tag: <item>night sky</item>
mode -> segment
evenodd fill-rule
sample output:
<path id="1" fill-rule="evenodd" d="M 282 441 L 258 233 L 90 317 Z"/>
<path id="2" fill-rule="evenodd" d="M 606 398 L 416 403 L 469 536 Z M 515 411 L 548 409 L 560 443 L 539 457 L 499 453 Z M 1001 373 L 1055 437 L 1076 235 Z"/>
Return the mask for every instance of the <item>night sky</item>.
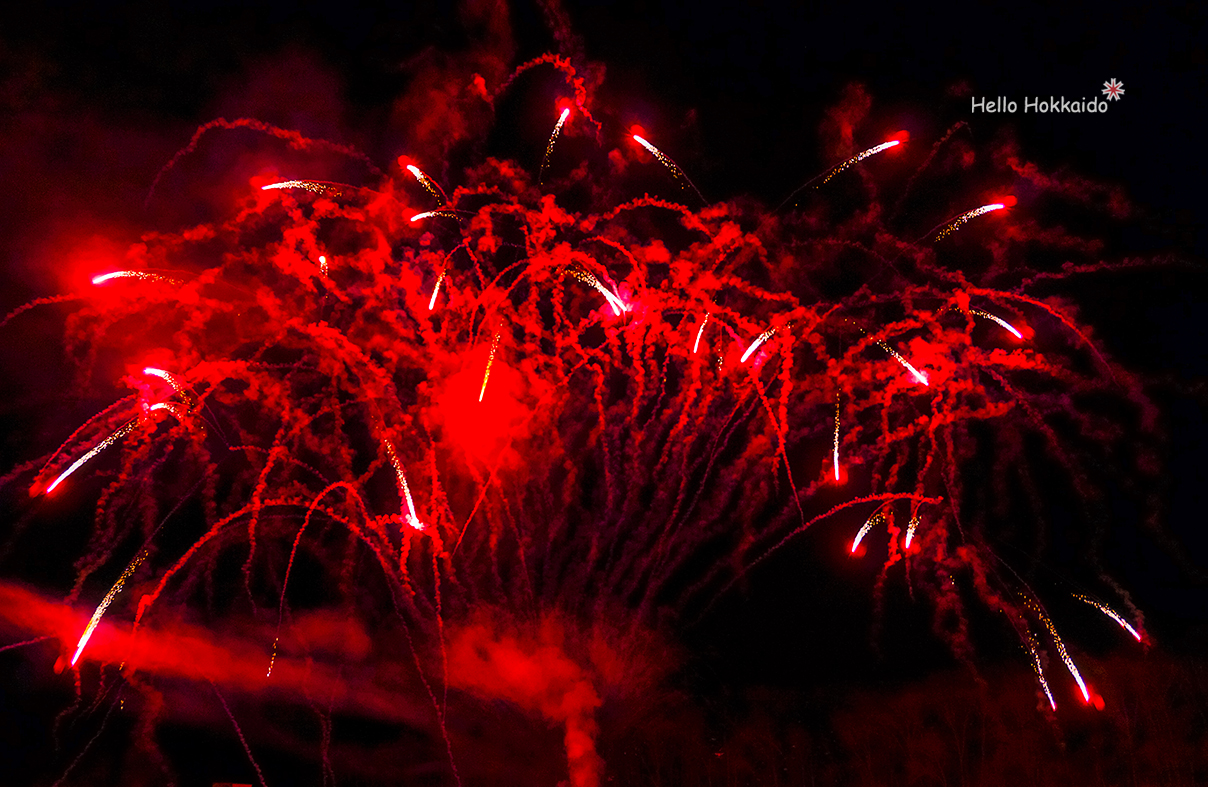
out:
<path id="1" fill-rule="evenodd" d="M 514 158 L 531 171 L 539 165 L 558 80 L 538 72 L 501 107 L 485 140 L 471 141 L 421 123 L 423 80 L 432 74 L 471 73 L 499 59 L 511 67 L 551 50 L 594 64 L 596 102 L 609 129 L 643 125 L 711 200 L 751 198 L 771 207 L 836 160 L 824 151 L 822 120 L 858 84 L 872 99 L 860 150 L 905 127 L 916 145 L 929 147 L 958 121 L 971 148 L 989 150 L 1010 138 L 1038 166 L 1122 188 L 1137 209 L 1127 221 L 1090 216 L 1079 229 L 1104 240 L 1103 260 L 1152 259 L 1137 272 L 1083 281 L 1080 314 L 1116 359 L 1151 383 L 1167 432 L 1162 536 L 1131 522 L 1123 503 L 1104 551 L 1107 569 L 1133 596 L 1157 645 L 1143 653 L 1095 619 L 1070 622 L 1066 637 L 1108 674 L 1130 683 L 1116 701 L 1150 688 L 1170 701 L 1149 711 L 1195 724 L 1163 742 L 1171 762 L 1194 759 L 1201 770 L 1165 770 L 1171 784 L 1191 784 L 1208 769 L 1204 708 L 1180 706 L 1178 696 L 1206 698 L 1204 649 L 1208 644 L 1208 541 L 1203 526 L 1208 355 L 1204 305 L 1208 297 L 1203 98 L 1208 90 L 1208 9 L 1196 3 L 1054 5 L 1016 2 L 934 8 L 754 3 L 714 12 L 688 2 L 511 4 L 506 27 L 488 27 L 483 4 L 351 2 L 163 4 L 22 4 L 0 21 L 0 307 L 5 313 L 34 298 L 82 288 L 90 259 L 125 247 L 143 233 L 217 219 L 234 204 L 224 194 L 246 183 L 238 143 L 215 143 L 170 171 L 147 197 L 157 174 L 201 124 L 218 117 L 250 117 L 360 149 L 384 168 L 405 153 L 427 161 L 436 179 L 455 184 L 459 167 L 484 154 Z M 945 696 L 1002 705 L 997 722 L 1065 783 L 1138 784 L 1137 777 L 1087 770 L 1099 746 L 1127 747 L 1114 727 L 1075 709 L 1053 722 L 1035 709 L 1035 687 L 1025 651 L 985 613 L 973 613 L 980 684 L 930 632 L 930 610 L 891 578 L 879 617 L 871 599 L 879 563 L 838 560 L 852 534 L 819 528 L 780 552 L 714 609 L 677 631 L 685 655 L 664 696 L 681 698 L 645 735 L 714 759 L 699 769 L 663 773 L 618 745 L 605 771 L 640 784 L 810 784 L 937 783 L 937 774 L 908 776 L 859 761 L 864 729 L 882 753 L 895 750 L 886 719 L 943 716 Z M 97 716 L 68 730 L 56 752 L 50 725 L 72 697 L 70 674 L 54 675 L 54 646 L 0 652 L 0 784 L 51 784 L 63 774 L 97 728 Z M 184 785 L 256 780 L 225 716 L 203 684 L 192 707 L 167 723 L 161 741 Z M 39 341 L 36 325 L 0 342 L 4 472 L 62 440 L 60 424 L 24 420 L 44 389 L 64 383 L 56 369 L 31 368 L 23 349 Z M 7 537 L 0 576 L 57 599 L 70 588 L 75 558 L 47 534 Z M 115 722 L 66 783 L 154 784 L 159 770 L 140 767 L 133 721 Z M 251 734 L 269 785 L 325 783 L 321 763 L 273 736 Z M 1126 90 L 1105 114 L 1023 114 L 1025 99 L 1098 97 L 1104 81 L 1115 78 Z M 334 773 L 339 784 L 441 783 L 437 767 Z M 1057 593 L 1078 555 L 1058 534 L 1034 574 Z M 344 737 L 389 740 L 397 753 L 409 745 L 383 722 L 340 717 Z M 557 732 L 547 735 L 553 765 L 515 783 L 555 784 L 566 776 Z M 501 701 L 488 725 L 503 741 L 523 716 Z M 971 100 L 1003 96 L 1021 104 L 1016 114 L 973 113 Z M 933 204 L 961 206 L 990 192 L 963 184 L 960 199 L 937 193 Z M 245 697 L 233 707 L 252 719 L 279 712 Z M 556 38 L 546 21 L 561 14 L 570 27 Z M 999 783 L 964 771 L 958 784 Z M 642 726 L 618 712 L 601 723 Z M 1053 208 L 1037 203 L 1026 207 L 1043 221 Z M 28 634 L 1 631 L 0 646 Z M 937 742 L 937 761 L 957 756 Z"/>

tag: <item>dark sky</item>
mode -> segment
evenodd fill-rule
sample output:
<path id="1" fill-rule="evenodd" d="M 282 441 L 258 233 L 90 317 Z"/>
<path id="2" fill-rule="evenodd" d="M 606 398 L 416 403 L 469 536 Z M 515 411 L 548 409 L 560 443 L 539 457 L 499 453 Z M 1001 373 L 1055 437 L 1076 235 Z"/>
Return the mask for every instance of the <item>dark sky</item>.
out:
<path id="1" fill-rule="evenodd" d="M 863 83 L 873 98 L 872 116 L 889 131 L 907 127 L 926 146 L 957 121 L 967 121 L 974 144 L 987 144 L 1009 129 L 1032 161 L 1123 187 L 1142 211 L 1134 227 L 1105 229 L 1117 257 L 1171 253 L 1199 265 L 1207 250 L 1203 101 L 1208 88 L 1208 7 L 1200 3 L 986 3 L 931 8 L 853 4 L 749 3 L 716 12 L 697 2 L 630 3 L 576 2 L 564 9 L 587 58 L 607 68 L 601 94 L 621 121 L 633 120 L 659 132 L 703 192 L 715 200 L 749 193 L 772 205 L 832 162 L 820 150 L 818 123 L 851 82 Z M 157 202 L 142 206 L 155 174 L 200 124 L 218 116 L 251 116 L 359 147 L 384 166 L 409 149 L 408 124 L 392 110 L 422 63 L 474 50 L 485 36 L 446 2 L 374 3 L 350 1 L 313 3 L 26 3 L 5 12 L 0 32 L 0 265 L 7 279 L 0 298 L 4 311 L 30 298 L 62 290 L 67 282 L 55 256 L 106 237 L 119 246 L 149 228 L 162 228 L 181 216 L 171 206 L 185 187 L 168 179 Z M 1160 273 L 1134 292 L 1107 286 L 1087 314 L 1109 324 L 1102 333 L 1120 356 L 1173 385 L 1165 399 L 1171 426 L 1169 523 L 1185 549 L 1203 567 L 1202 488 L 1207 463 L 1203 460 L 1204 276 Z M 881 663 L 868 649 L 867 575 L 844 584 L 826 574 L 804 577 L 781 564 L 757 580 L 750 593 L 765 602 L 727 610 L 692 636 L 712 654 L 712 671 L 733 670 L 773 684 L 793 684 L 797 650 L 808 646 L 811 628 L 838 625 L 852 656 L 839 649 L 816 664 L 851 676 Z M 1151 623 L 1176 650 L 1200 647 L 1208 620 L 1206 588 L 1181 572 L 1153 541 L 1140 533 L 1117 548 L 1122 580 L 1154 614 Z M 1123 81 L 1126 96 L 1103 115 L 1022 114 L 1026 98 L 1097 98 L 1104 80 Z M 539 5 L 512 5 L 513 64 L 556 48 Z M 915 642 L 902 632 L 922 622 L 893 602 L 904 623 L 889 627 L 887 649 L 902 648 L 921 673 L 945 659 L 934 642 Z M 835 593 L 835 609 L 856 610 L 856 626 L 806 615 L 794 595 Z M 971 113 L 971 96 L 1018 100 L 1021 113 L 1006 116 Z"/>

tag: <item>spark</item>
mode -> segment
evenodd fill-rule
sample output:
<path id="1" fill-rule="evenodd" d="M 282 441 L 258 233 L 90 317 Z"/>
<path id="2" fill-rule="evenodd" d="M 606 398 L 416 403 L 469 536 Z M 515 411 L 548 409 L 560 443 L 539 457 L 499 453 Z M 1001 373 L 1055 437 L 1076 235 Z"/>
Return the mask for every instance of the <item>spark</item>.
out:
<path id="1" fill-rule="evenodd" d="M 140 271 L 121 270 L 95 276 L 91 280 L 92 285 L 99 285 L 115 279 L 129 278 L 139 281 L 150 282 L 155 281 L 169 283 L 180 283 L 176 280 L 156 274 Z"/>
<path id="2" fill-rule="evenodd" d="M 668 169 L 676 180 L 681 181 L 681 186 L 686 183 L 697 195 L 703 202 L 707 202 L 701 193 L 678 165 L 669 157 L 641 136 L 635 133 L 630 136 L 649 152 L 662 164 Z"/>
<path id="3" fill-rule="evenodd" d="M 490 352 L 488 358 L 484 374 L 482 385 L 480 390 L 479 401 L 481 404 L 489 378 L 491 369 L 497 349 L 500 335 L 498 331 L 494 335 Z"/>
<path id="4" fill-rule="evenodd" d="M 434 210 L 415 214 L 409 220 L 413 222 L 432 217 L 441 217 L 457 219 L 456 213 L 450 210 Z"/>
<path id="5" fill-rule="evenodd" d="M 321 271 L 324 276 L 328 275 L 328 263 L 327 259 L 325 255 L 320 255 L 318 259 L 320 266 Z"/>
<path id="6" fill-rule="evenodd" d="M 987 312 L 971 308 L 970 313 L 993 321 L 1010 332 L 1017 338 L 1022 339 L 1022 333 L 1010 324 L 1001 318 Z"/>
<path id="7" fill-rule="evenodd" d="M 568 107 L 563 109 L 551 135 L 548 142 L 539 172 L 538 184 L 543 183 L 544 173 L 548 166 L 549 160 L 556 141 L 563 126 L 570 114 L 570 108 Z"/>
<path id="8" fill-rule="evenodd" d="M 696 354 L 698 350 L 703 331 L 709 319 L 709 315 L 707 313 L 697 331 L 693 349 L 693 353 Z"/>
<path id="9" fill-rule="evenodd" d="M 823 180 L 822 184 L 826 183 L 852 165 L 860 162 L 867 158 L 902 144 L 902 140 L 898 139 L 893 139 L 868 149 L 850 158 L 833 168 L 826 176 Z"/>
<path id="10" fill-rule="evenodd" d="M 447 268 L 442 268 L 434 287 L 428 306 L 429 311 L 433 310 L 435 305 L 441 284 L 442 283 L 446 273 Z"/>
<path id="11" fill-rule="evenodd" d="M 840 395 L 836 391 L 836 405 L 834 423 L 833 448 L 833 462 L 834 478 L 836 482 L 840 482 L 839 447 L 840 417 Z"/>
<path id="12" fill-rule="evenodd" d="M 884 519 L 883 515 L 878 512 L 868 519 L 862 527 L 854 540 L 851 549 L 853 555 L 857 550 L 862 540 L 872 528 Z"/>
<path id="13" fill-rule="evenodd" d="M 388 455 L 396 474 L 396 479 L 400 490 L 400 494 L 405 501 L 408 510 L 406 521 L 412 528 L 418 531 L 423 530 L 424 526 L 418 518 L 402 464 L 391 442 L 387 439 L 383 441 Z"/>
<path id="14" fill-rule="evenodd" d="M 438 205 L 445 205 L 448 201 L 447 197 L 439 185 L 432 180 L 421 170 L 416 166 L 412 164 L 407 164 L 406 168 L 431 195 L 438 200 Z"/>
<path id="15" fill-rule="evenodd" d="M 55 479 L 45 490 L 45 494 L 50 495 L 58 485 L 78 469 L 106 448 L 129 433 L 137 423 L 137 420 L 131 420 L 124 424 L 78 459 Z"/>
<path id="16" fill-rule="evenodd" d="M 1004 209 L 1014 205 L 1016 201 L 1014 197 L 1007 197 L 1001 202 L 987 204 L 961 214 L 946 224 L 936 237 L 936 242 L 959 229 L 962 225 L 972 219 L 988 213 Z"/>
<path id="17" fill-rule="evenodd" d="M 273 190 L 302 189 L 318 195 L 330 194 L 334 196 L 340 196 L 346 193 L 351 187 L 344 184 L 321 181 L 307 180 L 289 180 L 261 186 L 261 190 Z"/>
<path id="18" fill-rule="evenodd" d="M 1089 692 L 1081 675 L 1069 654 L 1063 641 L 1057 632 L 1054 625 L 1047 615 L 1035 605 L 1029 605 L 1038 616 L 1049 632 L 1053 640 L 1059 656 L 1078 685 L 1085 702 L 1090 702 Z"/>
<path id="19" fill-rule="evenodd" d="M 583 282 L 588 284 L 601 293 L 608 302 L 614 311 L 615 315 L 619 316 L 627 310 L 627 308 L 623 301 L 601 283 L 598 278 L 589 272 L 579 267 L 571 267 L 566 271 L 571 275 Z"/>
<path id="20" fill-rule="evenodd" d="M 148 412 L 163 411 L 169 412 L 172 415 L 179 421 L 183 422 L 185 414 L 184 408 L 175 402 L 161 402 L 152 405 L 148 408 Z"/>
<path id="21" fill-rule="evenodd" d="M 1035 643 L 1035 639 L 1029 631 L 1027 644 L 1030 652 L 1032 664 L 1040 685 L 1050 704 L 1051 709 L 1055 711 L 1057 706 L 1046 678 L 1040 656 Z"/>
<path id="22" fill-rule="evenodd" d="M 915 533 L 920 522 L 920 519 L 917 515 L 912 517 L 909 523 L 905 539 L 904 545 L 906 549 L 909 549 L 913 540 Z"/>
<path id="23" fill-rule="evenodd" d="M 880 346 L 892 355 L 895 359 L 909 371 L 918 382 L 926 386 L 930 385 L 927 376 L 921 372 L 900 354 L 883 341 L 879 341 Z"/>
<path id="24" fill-rule="evenodd" d="M 776 332 L 776 328 L 770 328 L 758 336 L 746 350 L 740 359 L 740 363 L 745 363 L 754 352 Z"/>
<path id="25" fill-rule="evenodd" d="M 1142 635 L 1120 615 L 1108 606 L 1102 603 L 1083 595 L 1076 594 L 1075 597 L 1094 607 L 1102 612 L 1122 627 L 1140 643 L 1142 640 Z"/>
<path id="26" fill-rule="evenodd" d="M 70 662 L 71 666 L 75 666 L 83 650 L 108 607 L 123 588 L 125 583 L 147 556 L 147 550 L 140 551 L 126 568 L 96 609 L 78 643 L 77 648 Z"/>
<path id="27" fill-rule="evenodd" d="M 186 388 L 177 377 L 171 373 L 161 369 L 153 367 L 146 367 L 142 370 L 144 375 L 158 377 L 164 381 L 173 388 L 176 393 L 181 394 L 185 394 Z"/>

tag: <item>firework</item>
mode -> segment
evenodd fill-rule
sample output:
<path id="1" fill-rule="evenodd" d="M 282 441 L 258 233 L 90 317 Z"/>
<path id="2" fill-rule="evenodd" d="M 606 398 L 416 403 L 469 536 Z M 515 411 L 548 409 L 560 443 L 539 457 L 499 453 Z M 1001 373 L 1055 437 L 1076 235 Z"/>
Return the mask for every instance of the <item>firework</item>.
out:
<path id="1" fill-rule="evenodd" d="M 129 279 L 140 282 L 160 282 L 174 284 L 179 284 L 179 281 L 157 274 L 140 271 L 116 271 L 95 276 L 91 280 L 92 284 L 99 285 L 118 279 Z"/>
<path id="2" fill-rule="evenodd" d="M 856 553 L 857 549 L 864 538 L 876 525 L 884 521 L 884 516 L 879 512 L 868 519 L 858 532 L 853 542 L 850 550 L 852 554 Z"/>
<path id="3" fill-rule="evenodd" d="M 970 313 L 990 320 L 998 324 L 1012 334 L 1018 339 L 1023 339 L 1022 333 L 1009 323 L 1001 318 L 987 312 L 971 308 Z"/>
<path id="4" fill-rule="evenodd" d="M 410 219 L 411 223 L 429 218 L 436 217 L 458 219 L 456 212 L 449 210 L 434 210 L 415 214 Z"/>
<path id="5" fill-rule="evenodd" d="M 1105 604 L 1083 595 L 1078 594 L 1075 597 L 1095 608 L 1114 621 L 1132 636 L 1136 641 L 1141 642 L 1143 639 L 1141 634 L 1127 621 L 1122 616 Z"/>
<path id="6" fill-rule="evenodd" d="M 568 107 L 562 110 L 547 144 L 539 172 L 538 183 L 544 182 L 544 174 L 548 166 L 550 157 L 560 132 L 563 126 L 570 114 L 570 108 Z"/>
<path id="7" fill-rule="evenodd" d="M 1052 711 L 1056 711 L 1057 706 L 1046 677 L 1041 659 L 1034 636 L 1028 631 L 1025 641 L 1029 651 L 1032 666 L 1040 686 L 1044 693 L 1048 701 Z"/>
<path id="8" fill-rule="evenodd" d="M 125 423 L 75 461 L 46 487 L 44 494 L 50 495 L 60 484 L 77 470 L 97 455 L 130 433 L 138 423 L 137 418 Z"/>
<path id="9" fill-rule="evenodd" d="M 986 214 L 1013 206 L 1016 202 L 1014 197 L 1007 197 L 1001 202 L 988 204 L 965 212 L 945 223 L 935 239 L 937 242 L 958 230 L 962 226 L 972 219 Z"/>
<path id="10" fill-rule="evenodd" d="M 877 343 L 884 349 L 900 364 L 907 369 L 917 382 L 926 386 L 930 384 L 927 376 L 921 372 L 900 354 L 883 341 Z"/>
<path id="11" fill-rule="evenodd" d="M 345 184 L 322 181 L 306 180 L 289 180 L 269 184 L 261 187 L 262 190 L 304 190 L 318 195 L 333 196 L 344 196 L 355 189 Z"/>
<path id="12" fill-rule="evenodd" d="M 148 552 L 144 549 L 139 552 L 127 566 L 96 609 L 78 642 L 76 650 L 70 661 L 71 666 L 75 666 L 80 656 L 105 612 L 123 588 L 126 582 L 140 566 L 147 556 Z"/>
<path id="13" fill-rule="evenodd" d="M 703 202 L 707 202 L 697 188 L 678 165 L 669 157 L 639 134 L 631 134 L 633 139 L 656 158 L 672 175 L 682 186 L 690 187 Z"/>
<path id="14" fill-rule="evenodd" d="M 704 329 L 709 320 L 709 316 L 707 313 L 696 332 L 693 348 L 693 355 L 698 352 L 701 339 Z"/>
<path id="15" fill-rule="evenodd" d="M 758 336 L 748 347 L 740 358 L 740 363 L 745 363 L 757 349 L 776 333 L 776 329 L 772 328 L 765 331 Z"/>
<path id="16" fill-rule="evenodd" d="M 823 184 L 827 183 L 833 178 L 851 166 L 862 161 L 871 156 L 876 155 L 890 149 L 896 147 L 905 141 L 901 138 L 895 138 L 868 149 L 848 159 L 830 170 L 822 181 Z"/>
<path id="17" fill-rule="evenodd" d="M 414 164 L 406 164 L 405 168 L 411 173 L 424 188 L 431 195 L 438 201 L 438 205 L 444 205 L 448 202 L 448 198 L 443 189 Z"/>
<path id="18" fill-rule="evenodd" d="M 840 416 L 840 403 L 839 394 L 836 392 L 836 401 L 834 422 L 833 445 L 832 453 L 834 480 L 840 482 L 839 448 Z"/>
<path id="19" fill-rule="evenodd" d="M 498 330 L 494 335 L 488 357 L 478 397 L 478 402 L 482 402 L 490 375 L 492 367 L 498 347 L 500 335 Z"/>

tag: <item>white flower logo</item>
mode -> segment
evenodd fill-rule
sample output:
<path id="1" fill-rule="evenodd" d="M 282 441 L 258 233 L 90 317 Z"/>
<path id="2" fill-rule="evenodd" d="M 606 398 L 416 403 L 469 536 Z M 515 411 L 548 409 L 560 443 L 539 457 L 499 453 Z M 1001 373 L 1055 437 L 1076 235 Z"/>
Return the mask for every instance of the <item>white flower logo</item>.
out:
<path id="1" fill-rule="evenodd" d="M 1107 96 L 1108 100 L 1119 100 L 1124 93 L 1123 83 L 1118 81 L 1114 77 L 1108 81 L 1104 82 L 1104 88 L 1101 92 Z"/>

